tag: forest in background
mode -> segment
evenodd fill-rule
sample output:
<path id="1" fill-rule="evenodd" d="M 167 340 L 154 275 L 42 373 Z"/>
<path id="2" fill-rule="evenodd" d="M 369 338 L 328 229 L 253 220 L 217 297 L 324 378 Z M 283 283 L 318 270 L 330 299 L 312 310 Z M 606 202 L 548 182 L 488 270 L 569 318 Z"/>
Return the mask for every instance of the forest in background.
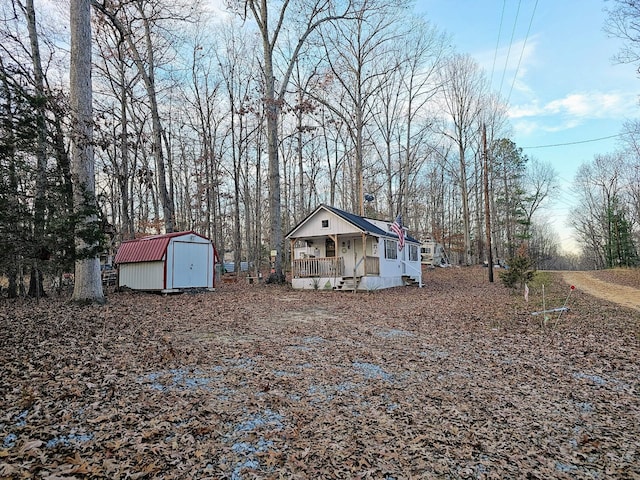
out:
<path id="1" fill-rule="evenodd" d="M 557 177 L 552 165 L 527 155 L 511 140 L 506 101 L 490 91 L 485 74 L 471 57 L 452 49 L 447 33 L 413 12 L 413 2 L 402 0 L 297 0 L 289 2 L 227 1 L 221 10 L 213 2 L 173 0 L 92 1 L 92 43 L 93 139 L 97 203 L 95 230 L 105 257 L 113 253 L 122 240 L 164 232 L 193 230 L 209 237 L 230 260 L 264 264 L 269 250 L 278 250 L 278 270 L 286 268 L 284 235 L 322 202 L 372 218 L 394 219 L 399 213 L 414 238 L 432 237 L 443 244 L 455 264 L 480 264 L 488 257 L 485 224 L 490 214 L 492 258 L 509 260 L 524 241 L 537 268 L 601 268 L 637 265 L 640 221 L 640 124 L 628 122 L 619 151 L 597 157 L 581 166 L 574 183 L 578 204 L 572 222 L 583 248 L 582 256 L 567 256 L 545 218 L 545 206 L 553 202 Z M 71 159 L 74 119 L 71 113 L 69 89 L 69 5 L 65 2 L 10 0 L 0 5 L 0 273 L 8 278 L 10 294 L 17 294 L 23 276 L 31 274 L 30 292 L 44 289 L 36 279 L 73 271 L 79 211 L 74 207 Z M 611 17 L 611 31 L 618 34 L 639 12 L 619 7 Z M 628 35 L 631 53 L 636 44 L 633 35 Z"/>

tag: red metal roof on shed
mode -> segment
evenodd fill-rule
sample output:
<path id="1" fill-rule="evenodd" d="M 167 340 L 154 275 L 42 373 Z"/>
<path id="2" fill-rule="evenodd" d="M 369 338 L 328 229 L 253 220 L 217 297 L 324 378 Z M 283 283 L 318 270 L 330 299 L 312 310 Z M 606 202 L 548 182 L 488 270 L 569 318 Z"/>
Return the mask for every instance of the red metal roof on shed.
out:
<path id="1" fill-rule="evenodd" d="M 160 261 L 164 258 L 170 239 L 176 237 L 188 235 L 196 235 L 202 238 L 206 238 L 192 231 L 176 232 L 167 234 L 151 236 L 122 242 L 114 260 L 115 264 L 146 262 Z"/>

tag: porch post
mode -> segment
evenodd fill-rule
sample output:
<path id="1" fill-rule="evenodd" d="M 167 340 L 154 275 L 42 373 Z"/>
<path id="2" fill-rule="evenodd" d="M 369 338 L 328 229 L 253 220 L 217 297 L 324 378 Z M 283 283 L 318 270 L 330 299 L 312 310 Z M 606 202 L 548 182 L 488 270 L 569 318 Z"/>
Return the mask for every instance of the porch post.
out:
<path id="1" fill-rule="evenodd" d="M 290 238 L 290 263 L 291 267 L 292 279 L 294 278 L 295 274 L 294 270 L 295 250 L 294 246 L 296 241 L 292 238 Z"/>
<path id="2" fill-rule="evenodd" d="M 368 273 L 367 266 L 367 252 L 366 237 L 367 239 L 366 233 L 363 232 L 362 235 L 363 255 L 363 261 L 364 275 L 362 276 L 367 276 L 367 271 Z"/>
<path id="3" fill-rule="evenodd" d="M 337 275 L 336 273 L 338 270 L 338 264 L 337 259 L 339 256 L 340 247 L 338 243 L 338 236 L 337 234 L 335 235 L 328 235 L 334 242 L 334 258 L 333 262 L 334 266 L 334 280 Z"/>

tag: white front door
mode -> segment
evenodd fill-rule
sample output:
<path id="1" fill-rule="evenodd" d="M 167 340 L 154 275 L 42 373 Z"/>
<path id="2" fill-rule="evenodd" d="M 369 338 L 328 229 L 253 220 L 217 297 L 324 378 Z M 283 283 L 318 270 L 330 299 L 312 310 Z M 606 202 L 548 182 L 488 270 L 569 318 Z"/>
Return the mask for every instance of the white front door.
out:
<path id="1" fill-rule="evenodd" d="M 355 276 L 364 276 L 364 262 L 361 261 L 363 253 L 361 237 L 352 237 L 350 238 L 340 238 L 339 245 L 340 243 L 340 256 L 342 256 L 344 261 L 344 276 L 350 277 L 354 275 L 354 268 L 358 267 L 355 272 Z"/>

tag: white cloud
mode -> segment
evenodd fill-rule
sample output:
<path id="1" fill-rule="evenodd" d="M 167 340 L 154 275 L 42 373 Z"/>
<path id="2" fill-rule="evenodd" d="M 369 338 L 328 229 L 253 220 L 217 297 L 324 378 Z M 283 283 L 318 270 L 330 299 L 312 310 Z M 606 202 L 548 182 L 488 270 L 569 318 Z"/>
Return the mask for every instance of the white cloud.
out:
<path id="1" fill-rule="evenodd" d="M 473 54 L 486 73 L 491 82 L 491 88 L 506 98 L 510 93 L 512 89 L 525 94 L 530 94 L 533 90 L 523 81 L 529 70 L 537 65 L 537 55 L 538 39 L 533 34 L 530 38 L 517 40 L 510 46 L 501 46 L 496 49 Z"/>
<path id="2" fill-rule="evenodd" d="M 608 92 L 592 91 L 591 92 L 571 93 L 562 98 L 552 100 L 542 105 L 535 101 L 528 104 L 512 106 L 509 110 L 509 117 L 515 120 L 531 119 L 537 117 L 545 117 L 547 121 L 551 117 L 563 118 L 564 123 L 580 123 L 585 120 L 596 119 L 617 119 L 630 117 L 638 115 L 638 95 L 634 93 L 615 91 Z"/>
<path id="3" fill-rule="evenodd" d="M 514 130 L 520 135 L 526 136 L 539 133 L 553 133 L 560 132 L 580 126 L 582 122 L 575 120 L 564 120 L 550 121 L 548 118 L 542 119 L 538 118 L 530 120 L 520 120 L 513 122 Z"/>
<path id="4" fill-rule="evenodd" d="M 563 98 L 548 103 L 544 110 L 552 114 L 561 114 L 575 117 L 588 118 L 605 118 L 618 117 L 627 113 L 629 109 L 629 105 L 633 103 L 635 95 L 631 95 L 627 93 L 613 92 L 591 92 L 587 93 L 578 93 L 570 94 Z"/>

